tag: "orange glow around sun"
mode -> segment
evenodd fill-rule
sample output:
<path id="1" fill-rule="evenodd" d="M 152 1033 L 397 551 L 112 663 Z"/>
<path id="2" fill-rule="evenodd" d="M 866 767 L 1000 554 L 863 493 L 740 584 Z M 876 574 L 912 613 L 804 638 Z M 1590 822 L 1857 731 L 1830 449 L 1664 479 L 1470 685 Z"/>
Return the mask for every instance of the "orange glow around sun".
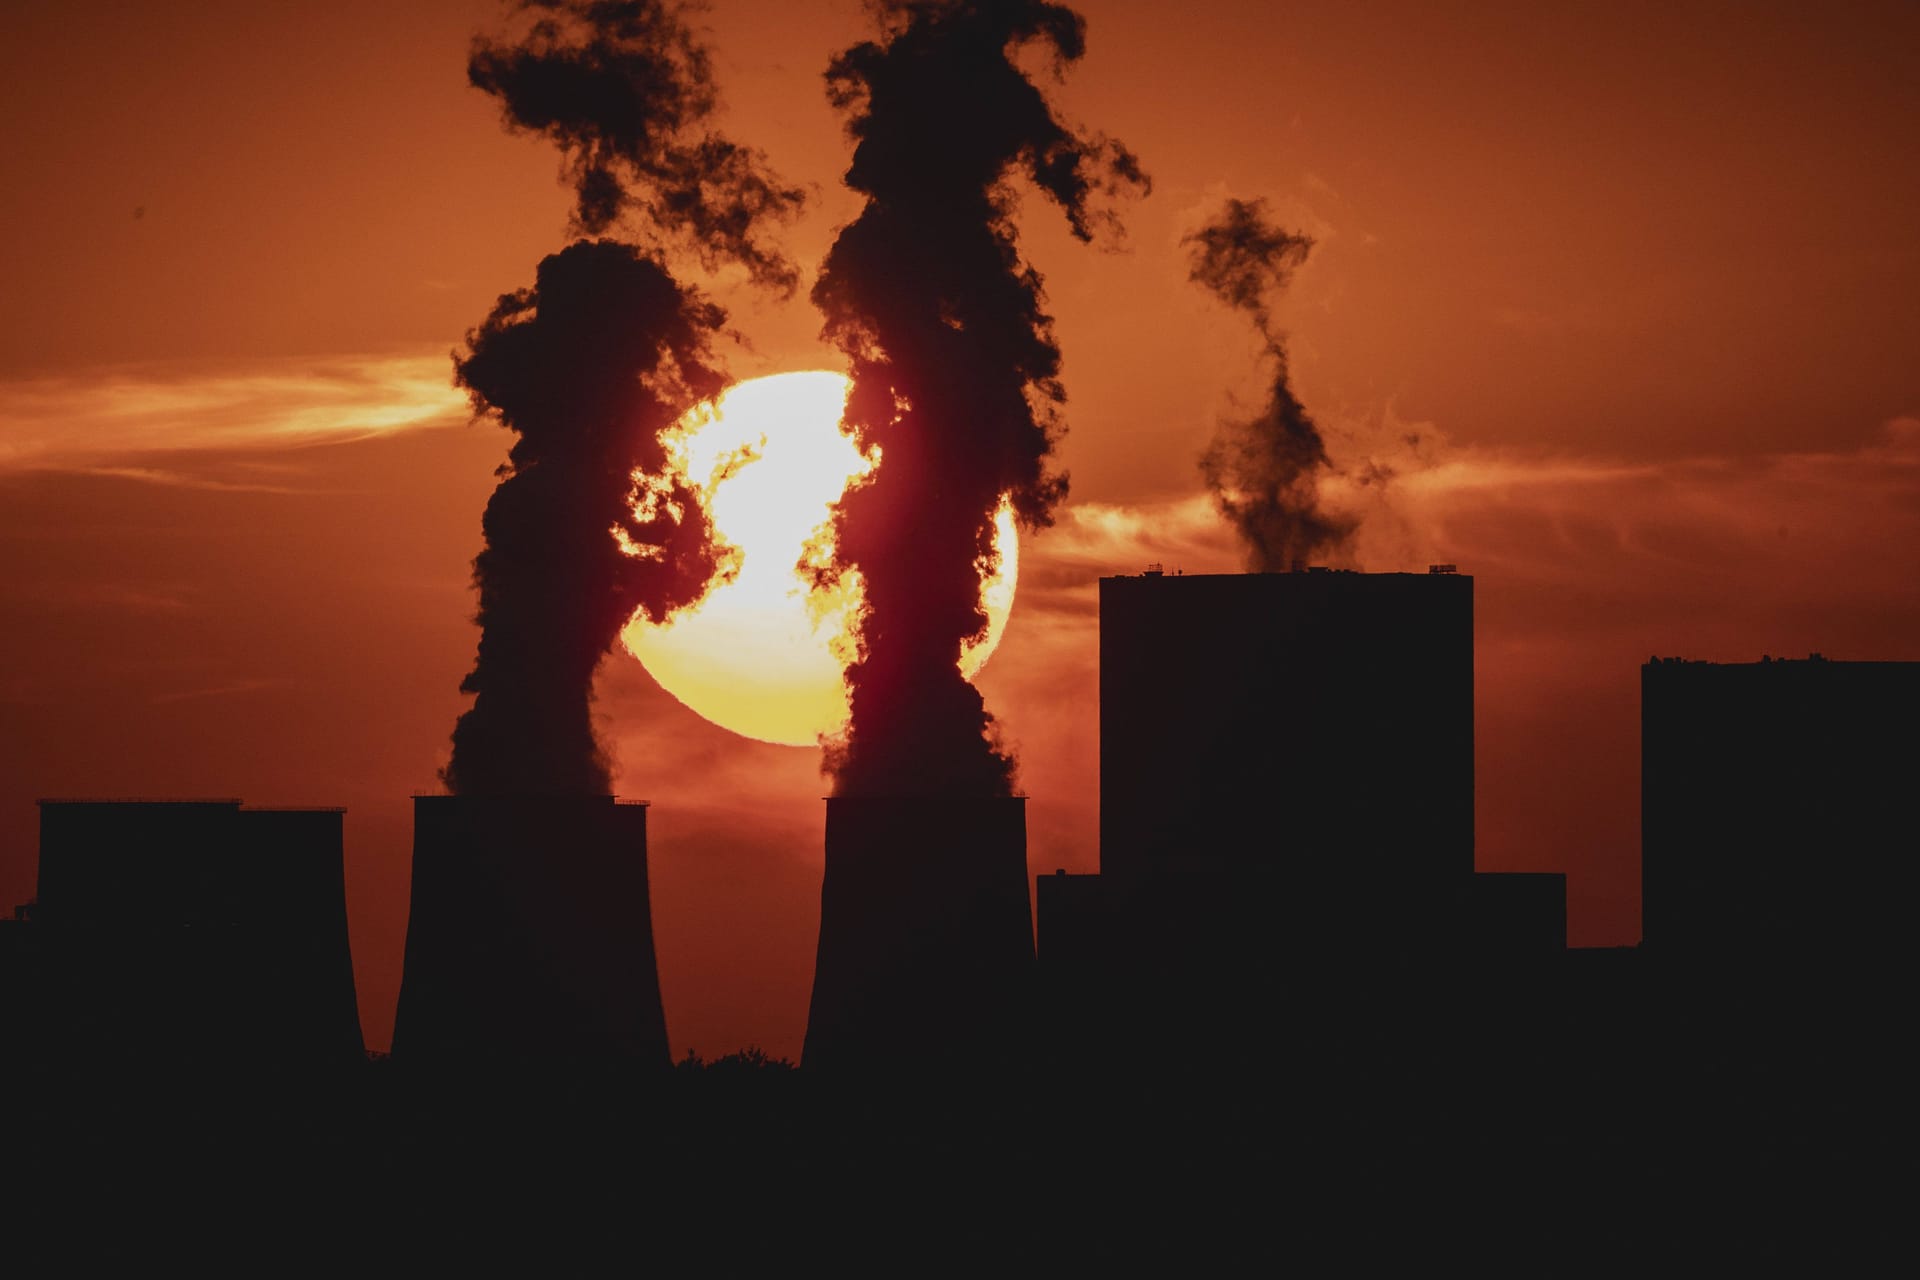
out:
<path id="1" fill-rule="evenodd" d="M 842 669 L 855 654 L 851 625 L 861 602 L 857 574 L 832 591 L 816 590 L 798 568 L 804 555 L 817 562 L 830 551 L 828 523 L 832 502 L 874 466 L 838 428 L 850 385 L 839 373 L 812 370 L 746 380 L 686 415 L 675 439 L 675 461 L 702 491 L 719 539 L 733 549 L 733 576 L 717 584 L 699 604 L 656 626 L 636 616 L 623 631 L 623 644 L 668 692 L 702 717 L 743 736 L 780 744 L 811 745 L 845 727 L 849 703 Z M 1003 505 L 995 520 L 999 568 L 981 589 L 989 630 L 962 653 L 961 670 L 970 678 L 990 657 L 1004 630 L 1017 584 L 1018 546 L 1011 510 Z"/>

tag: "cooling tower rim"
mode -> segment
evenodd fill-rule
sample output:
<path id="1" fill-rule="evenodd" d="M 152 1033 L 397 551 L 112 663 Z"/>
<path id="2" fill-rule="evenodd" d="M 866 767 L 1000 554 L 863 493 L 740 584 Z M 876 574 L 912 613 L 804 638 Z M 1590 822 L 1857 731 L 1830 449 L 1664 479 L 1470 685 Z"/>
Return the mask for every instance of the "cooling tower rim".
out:
<path id="1" fill-rule="evenodd" d="M 244 803 L 240 798 L 218 797 L 121 797 L 43 797 L 35 800 L 37 806 L 47 806 L 166 805 L 239 808 Z"/>
<path id="2" fill-rule="evenodd" d="M 907 792 L 903 793 L 863 793 L 822 796 L 822 800 L 829 802 L 844 800 L 852 801 L 949 803 L 1006 800 L 1028 801 L 1032 797 L 1026 793 L 1006 795 L 985 796 L 969 793 Z"/>
<path id="3" fill-rule="evenodd" d="M 1100 575 L 1098 581 L 1103 583 L 1149 582 L 1159 584 L 1177 582 L 1216 582 L 1224 580 L 1269 579 L 1278 578 L 1318 582 L 1387 579 L 1391 578 L 1472 580 L 1474 575 L 1456 570 L 1444 573 L 1434 571 L 1438 566 L 1424 570 L 1369 570 L 1313 566 L 1300 571 L 1278 570 L 1257 570 L 1218 572 L 1119 572 Z"/>
<path id="4" fill-rule="evenodd" d="M 413 792 L 409 798 L 416 802 L 463 802 L 475 804 L 545 802 L 549 803 L 602 801 L 618 807 L 650 807 L 652 801 L 627 798 L 607 793 L 593 793 L 449 794 L 442 792 Z"/>
<path id="5" fill-rule="evenodd" d="M 249 805 L 243 804 L 240 811 L 244 813 L 307 813 L 344 814 L 347 810 L 347 806 L 335 805 Z"/>

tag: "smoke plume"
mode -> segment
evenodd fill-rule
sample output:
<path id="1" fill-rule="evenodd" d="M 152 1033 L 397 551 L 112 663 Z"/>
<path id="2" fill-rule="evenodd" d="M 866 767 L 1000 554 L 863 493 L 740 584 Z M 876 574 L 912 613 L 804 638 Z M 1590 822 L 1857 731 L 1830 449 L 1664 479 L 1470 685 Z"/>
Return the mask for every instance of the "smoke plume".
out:
<path id="1" fill-rule="evenodd" d="M 797 285 L 797 270 L 765 237 L 769 224 L 792 219 L 805 201 L 803 190 L 781 184 L 759 153 L 702 128 L 719 105 L 709 52 L 686 22 L 693 6 L 657 0 L 525 0 L 518 8 L 532 18 L 531 26 L 510 44 L 477 37 L 467 66 L 470 84 L 500 99 L 507 129 L 544 135 L 562 152 L 562 178 L 575 190 L 574 231 L 596 236 L 624 219 L 655 248 L 670 244 L 691 249 L 709 271 L 730 262 L 745 266 L 754 282 L 790 291 Z"/>
<path id="2" fill-rule="evenodd" d="M 630 228 L 642 243 L 583 238 L 540 262 L 533 287 L 504 295 L 455 357 L 457 383 L 469 391 L 476 417 L 488 416 L 517 435 L 483 518 L 485 548 L 474 562 L 481 634 L 475 666 L 461 686 L 475 701 L 456 726 L 444 783 L 457 794 L 604 794 L 610 790 L 610 769 L 592 726 L 593 677 L 600 661 L 636 610 L 656 621 L 702 597 L 724 562 L 697 492 L 670 467 L 666 433 L 691 405 L 719 394 L 726 382 L 711 350 L 727 314 L 671 272 L 665 254 L 678 244 L 692 247 L 706 264 L 739 263 L 759 282 L 790 286 L 796 273 L 763 238 L 767 218 L 792 213 L 799 199 L 769 175 L 760 157 L 712 134 L 691 136 L 716 106 L 708 59 L 674 6 L 651 2 L 574 2 L 524 4 L 535 20 L 518 45 L 476 41 L 468 70 L 474 84 L 501 98 L 509 127 L 541 131 L 558 143 L 579 198 L 574 224 L 589 231 Z"/>
<path id="3" fill-rule="evenodd" d="M 1035 0 L 883 0 L 875 5 L 882 33 L 837 55 L 826 74 L 830 100 L 846 114 L 855 152 L 845 181 L 868 198 L 863 211 L 834 243 L 812 295 L 826 317 L 824 335 L 849 357 L 853 384 L 845 424 L 863 450 L 880 450 L 879 466 L 835 510 L 836 559 L 820 576 L 858 573 L 865 593 L 856 660 L 847 668 L 852 716 L 847 736 L 827 753 L 838 794 L 1008 794 L 1014 772 L 979 694 L 957 669 L 962 645 L 985 630 L 980 580 L 995 565 L 994 519 L 1004 497 L 1027 529 L 1047 526 L 1068 485 L 1049 459 L 1062 430 L 1060 360 L 1036 272 L 1019 258 L 1012 221 L 1015 177 L 1022 177 L 1063 211 L 1075 236 L 1086 242 L 1111 216 L 1095 208 L 1098 198 L 1147 187 L 1135 157 L 1114 141 L 1070 130 L 1013 59 L 1023 49 L 1049 54 L 1060 71 L 1084 54 L 1084 20 L 1069 7 Z"/>
<path id="4" fill-rule="evenodd" d="M 1325 511 L 1320 504 L 1320 481 L 1332 469 L 1321 432 L 1290 386 L 1288 359 L 1283 339 L 1273 324 L 1268 300 L 1285 288 L 1314 245 L 1310 238 L 1288 232 L 1267 220 L 1265 201 L 1229 199 L 1218 216 L 1183 239 L 1189 250 L 1190 277 L 1228 305 L 1249 315 L 1260 331 L 1273 366 L 1273 383 L 1266 406 L 1252 419 L 1223 422 L 1201 460 L 1203 474 L 1219 508 L 1237 530 L 1246 546 L 1249 568 L 1263 572 L 1280 570 L 1347 547 L 1358 524 L 1357 518 Z"/>

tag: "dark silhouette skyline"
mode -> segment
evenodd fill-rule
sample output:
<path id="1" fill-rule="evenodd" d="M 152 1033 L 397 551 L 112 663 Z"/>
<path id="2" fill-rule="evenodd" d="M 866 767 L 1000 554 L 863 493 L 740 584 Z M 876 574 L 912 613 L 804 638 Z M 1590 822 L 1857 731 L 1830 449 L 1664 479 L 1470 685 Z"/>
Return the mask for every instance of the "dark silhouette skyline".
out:
<path id="1" fill-rule="evenodd" d="M 1472 854 L 1472 577 L 1432 574 L 1168 575 L 1160 571 L 1102 579 L 1102 875 L 1039 877 L 1037 975 L 1025 887 L 1025 799 L 829 799 L 822 915 L 805 1066 L 855 1078 L 900 1055 L 979 1070 L 1040 1044 L 1092 1064 L 1281 998 L 1292 1018 L 1416 1025 L 1445 1005 L 1483 1033 L 1510 1013 L 1606 1006 L 1653 1035 L 1668 1003 L 1637 986 L 1643 973 L 1716 1006 L 1743 1036 L 1759 1021 L 1871 1006 L 1900 940 L 1902 785 L 1914 762 L 1897 730 L 1920 688 L 1920 663 L 1770 659 L 1741 665 L 1656 658 L 1643 668 L 1649 934 L 1639 952 L 1567 950 L 1565 875 L 1476 872 Z M 45 801 L 38 897 L 6 925 L 7 993 L 42 1047 L 69 1057 L 114 1053 L 311 1066 L 357 1060 L 361 1050 L 341 879 L 341 810 L 250 810 L 237 801 Z M 564 1063 L 665 1067 L 668 1040 L 652 943 L 645 806 L 601 797 L 417 797 L 413 909 L 395 1054 L 430 1069 Z M 1891 891 L 1862 899 L 1833 867 L 1874 867 Z M 1476 991 L 1470 1014 L 1433 984 L 1442 977 Z M 1830 1041 L 1855 1043 L 1865 1021 L 1826 1029 Z"/>
<path id="2" fill-rule="evenodd" d="M 1118 1062 L 1279 998 L 1293 1023 L 1406 1030 L 1448 1010 L 1478 1036 L 1603 1008 L 1628 1040 L 1687 1035 L 1696 1057 L 1719 1043 L 1672 1013 L 1696 1000 L 1730 1044 L 1783 1017 L 1819 1029 L 1792 1056 L 1866 1043 L 1903 927 L 1901 788 L 1911 765 L 1896 729 L 1920 687 L 1920 663 L 1770 659 L 1741 665 L 1656 658 L 1644 667 L 1649 936 L 1640 949 L 1567 950 L 1564 875 L 1474 872 L 1459 826 L 1471 813 L 1470 649 L 1430 641 L 1471 625 L 1470 577 L 1309 572 L 1296 575 L 1109 577 L 1102 761 L 1114 761 L 1102 875 L 1039 877 L 1038 972 L 1024 888 L 1024 798 L 930 802 L 920 797 L 830 799 L 821 933 L 805 1066 L 865 1078 L 901 1057 L 979 1071 L 1043 1046 L 1087 1065 Z M 31 1057 L 254 1062 L 279 1070 L 337 1068 L 362 1054 L 341 878 L 342 811 L 247 809 L 237 800 L 43 800 L 38 898 L 4 925 L 5 994 Z M 396 1055 L 436 1071 L 565 1064 L 664 1068 L 668 1060 L 646 873 L 646 807 L 605 798 L 417 798 L 415 897 Z M 1293 738 L 1192 723 L 1218 709 L 1177 678 L 1194 667 L 1166 645 L 1170 616 L 1213 658 L 1206 678 L 1234 682 L 1242 702 L 1287 703 Z M 1343 785 L 1284 754 L 1307 742 L 1336 762 L 1364 749 L 1329 735 L 1336 720 L 1413 743 L 1400 766 L 1384 751 Z M 1335 697 L 1306 700 L 1287 681 L 1250 678 L 1220 646 L 1230 636 L 1277 672 L 1311 671 Z M 1403 650 L 1396 688 L 1363 636 L 1384 635 Z M 1862 899 L 1836 867 L 1877 867 L 1885 892 Z M 1225 785 L 1210 793 L 1179 770 L 1197 768 Z M 1152 653 L 1159 668 L 1130 670 L 1128 652 Z M 1430 671 L 1403 652 L 1425 639 Z M 1445 996 L 1442 977 L 1480 994 Z"/>
<path id="3" fill-rule="evenodd" d="M 1366 838 L 1325 825 L 1327 867 L 1298 852 L 1314 807 L 1353 820 L 1350 803 L 1305 769 L 1242 809 L 1226 853 L 1150 839 L 1100 876 L 1040 876 L 1038 964 L 1026 905 L 1024 798 L 830 798 L 819 954 L 803 1069 L 751 1049 L 669 1069 L 646 881 L 646 808 L 606 798 L 419 796 L 408 970 L 392 1057 L 360 1061 L 337 867 L 340 812 L 251 813 L 235 802 L 44 803 L 42 901 L 0 927 L 0 1020 L 20 1031 L 0 1060 L 36 1102 L 10 1136 L 39 1170 L 149 1147 L 266 1177 L 299 1207 L 339 1180 L 395 1206 L 408 1239 L 444 1214 L 470 1220 L 478 1194 L 516 1215 L 631 1199 L 665 1215 L 648 1240 L 711 1239 L 740 1214 L 883 1249 L 891 1265 L 1009 1237 L 1018 1213 L 958 1208 L 1020 1184 L 1034 1196 L 1221 1187 L 1265 1201 L 1282 1170 L 1362 1187 L 1369 1211 L 1418 1191 L 1600 1181 L 1651 1193 L 1701 1176 L 1766 1186 L 1846 1154 L 1883 1159 L 1898 1035 L 1891 963 L 1905 932 L 1848 940 L 1803 933 L 1705 945 L 1567 950 L 1563 875 L 1475 873 L 1437 800 Z M 1427 680 L 1456 687 L 1472 666 L 1448 633 L 1470 625 L 1471 582 L 1456 575 L 1306 574 L 1275 581 L 1128 577 L 1148 594 L 1239 591 L 1230 608 L 1181 611 L 1206 639 L 1266 637 L 1268 658 L 1366 633 L 1396 608 L 1427 616 L 1388 635 L 1439 656 Z M 1649 748 L 1702 732 L 1810 745 L 1781 726 L 1839 736 L 1899 715 L 1920 663 L 1758 663 L 1721 682 L 1712 664 L 1650 663 L 1648 673 L 1752 714 L 1702 719 L 1665 687 Z M 1164 758 L 1250 749 L 1245 738 L 1151 735 L 1140 745 Z M 1693 838 L 1653 847 L 1724 885 L 1724 855 Z M 1704 785 L 1686 793 L 1714 831 L 1731 831 L 1727 795 Z M 1155 609 L 1118 609 L 1121 650 L 1159 627 Z M 195 913 L 156 927 L 150 908 L 164 890 Z M 1083 1244 L 1137 1239 L 1139 1227 L 1080 1227 Z M 1125 680 L 1103 697 L 1103 723 L 1143 691 Z M 1401 779 L 1386 776 L 1369 794 L 1373 818 L 1387 813 Z M 1799 881 L 1819 884 L 1828 862 L 1799 848 Z M 1744 910 L 1764 884 L 1734 884 L 1727 905 Z M 879 1228 L 846 1222 L 849 1203 L 884 1216 Z M 187 865 L 192 893 L 155 876 Z"/>

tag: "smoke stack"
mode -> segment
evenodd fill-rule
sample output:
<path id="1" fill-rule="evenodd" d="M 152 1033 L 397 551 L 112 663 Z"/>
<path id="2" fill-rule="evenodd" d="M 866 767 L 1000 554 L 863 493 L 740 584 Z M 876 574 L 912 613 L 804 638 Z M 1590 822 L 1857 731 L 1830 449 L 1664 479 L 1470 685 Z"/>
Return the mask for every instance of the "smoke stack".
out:
<path id="1" fill-rule="evenodd" d="M 645 805 L 594 796 L 416 796 L 411 908 L 403 980 L 393 1039 L 394 1060 L 445 1068 L 619 1065 L 666 1068 L 670 1063 L 650 922 Z"/>
<path id="2" fill-rule="evenodd" d="M 899 1069 L 902 1064 L 985 1065 L 1015 1053 L 1021 1041 L 1034 959 L 1026 870 L 1024 797 L 837 797 L 827 799 L 826 861 L 818 952 L 803 1062 L 806 1069 L 848 1073 Z"/>

